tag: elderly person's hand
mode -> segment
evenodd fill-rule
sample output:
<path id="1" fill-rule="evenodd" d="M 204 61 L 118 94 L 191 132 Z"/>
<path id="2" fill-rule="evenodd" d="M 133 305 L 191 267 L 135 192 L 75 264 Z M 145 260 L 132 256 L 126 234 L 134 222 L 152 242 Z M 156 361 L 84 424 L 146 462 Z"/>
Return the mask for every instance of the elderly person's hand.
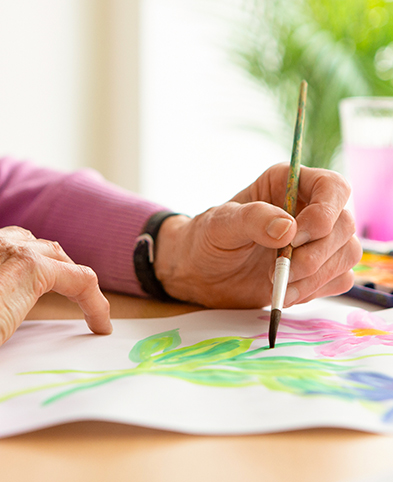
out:
<path id="1" fill-rule="evenodd" d="M 0 344 L 4 343 L 15 331 L 41 295 L 52 290 L 66 296 L 71 300 L 77 302 L 84 313 L 88 326 L 93 332 L 101 334 L 109 334 L 112 330 L 109 315 L 109 303 L 99 289 L 96 275 L 90 268 L 74 264 L 70 258 L 66 255 L 58 243 L 37 239 L 28 231 L 18 227 L 7 227 L 0 229 Z"/>
<path id="2" fill-rule="evenodd" d="M 350 193 L 350 188 L 343 177 L 332 171 L 302 167 L 300 177 L 296 219 L 292 218 L 283 208 L 289 165 L 279 164 L 270 168 L 252 184 L 228 202 L 191 219 L 184 216 L 172 216 L 163 223 L 158 236 L 155 266 L 156 275 L 169 295 L 179 299 L 218 308 L 255 308 L 269 305 L 271 301 L 272 280 L 277 249 L 290 243 L 294 246 L 288 287 L 284 307 L 304 302 L 314 298 L 340 294 L 350 289 L 353 284 L 353 274 L 351 269 L 361 258 L 361 246 L 354 234 L 355 228 L 352 216 L 344 209 Z"/>

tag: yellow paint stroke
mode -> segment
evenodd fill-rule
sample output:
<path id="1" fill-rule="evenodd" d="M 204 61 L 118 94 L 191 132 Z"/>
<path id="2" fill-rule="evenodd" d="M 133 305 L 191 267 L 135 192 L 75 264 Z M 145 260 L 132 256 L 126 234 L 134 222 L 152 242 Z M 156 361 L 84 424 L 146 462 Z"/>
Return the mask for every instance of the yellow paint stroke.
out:
<path id="1" fill-rule="evenodd" d="M 356 337 L 370 336 L 392 335 L 390 334 L 392 333 L 385 331 L 372 328 L 355 328 L 357 329 L 352 329 L 351 331 Z"/>

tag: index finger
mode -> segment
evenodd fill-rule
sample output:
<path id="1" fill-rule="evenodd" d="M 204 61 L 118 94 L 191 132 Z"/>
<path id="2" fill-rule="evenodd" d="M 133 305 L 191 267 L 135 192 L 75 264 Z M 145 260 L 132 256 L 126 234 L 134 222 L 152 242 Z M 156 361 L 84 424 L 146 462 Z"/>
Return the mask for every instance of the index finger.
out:
<path id="1" fill-rule="evenodd" d="M 110 316 L 109 303 L 100 290 L 97 277 L 93 270 L 88 267 L 80 265 L 64 263 L 54 260 L 50 260 L 56 266 L 55 273 L 55 278 L 53 284 L 50 288 L 58 293 L 67 297 L 78 304 L 83 312 L 87 323 L 89 327 L 94 333 L 101 334 L 110 334 L 112 331 L 112 326 L 110 320 Z"/>
<path id="2" fill-rule="evenodd" d="M 320 239 L 326 236 L 332 231 L 335 224 L 347 202 L 351 191 L 349 184 L 343 176 L 333 171 L 323 169 L 309 168 L 303 166 L 300 173 L 298 199 L 303 207 L 296 217 L 298 229 L 295 237 L 292 242 L 293 247 L 297 247 L 308 242 Z"/>

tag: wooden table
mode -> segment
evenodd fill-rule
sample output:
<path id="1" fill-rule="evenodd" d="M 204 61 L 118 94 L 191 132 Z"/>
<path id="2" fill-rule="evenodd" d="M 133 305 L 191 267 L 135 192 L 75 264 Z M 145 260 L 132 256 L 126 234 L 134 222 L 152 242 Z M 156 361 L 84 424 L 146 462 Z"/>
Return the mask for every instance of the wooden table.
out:
<path id="1" fill-rule="evenodd" d="M 78 422 L 50 428 L 0 440 L 0 482 L 47 482 L 91 482 L 120 482 L 124 481 L 141 482 L 243 481 L 294 482 L 355 482 L 369 479 L 374 482 L 377 476 L 393 470 L 393 437 L 374 435 L 346 430 L 326 429 L 310 430 L 264 435 L 207 437 L 187 435 L 112 423 L 94 422 Z M 167 316 L 195 311 L 197 307 L 179 304 L 165 304 L 108 293 L 112 308 L 112 318 L 137 318 Z M 42 298 L 29 314 L 28 319 L 66 319 L 83 317 L 78 307 L 59 295 L 51 293 Z"/>

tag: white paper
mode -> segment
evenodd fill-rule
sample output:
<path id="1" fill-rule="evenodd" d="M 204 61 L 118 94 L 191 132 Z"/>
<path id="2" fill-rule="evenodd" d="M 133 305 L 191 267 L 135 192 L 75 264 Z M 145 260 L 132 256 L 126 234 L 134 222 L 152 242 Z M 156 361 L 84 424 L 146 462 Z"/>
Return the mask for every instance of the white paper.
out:
<path id="1" fill-rule="evenodd" d="M 113 320 L 114 332 L 109 337 L 90 334 L 84 320 L 32 321 L 23 323 L 14 336 L 0 348 L 0 437 L 8 436 L 62 423 L 80 420 L 104 420 L 197 434 L 239 434 L 262 433 L 313 427 L 342 427 L 382 433 L 393 433 L 393 310 L 371 313 L 344 306 L 312 305 L 283 313 L 275 349 L 269 351 L 267 336 L 270 313 L 259 310 L 209 310 L 167 318 L 149 319 Z"/>

